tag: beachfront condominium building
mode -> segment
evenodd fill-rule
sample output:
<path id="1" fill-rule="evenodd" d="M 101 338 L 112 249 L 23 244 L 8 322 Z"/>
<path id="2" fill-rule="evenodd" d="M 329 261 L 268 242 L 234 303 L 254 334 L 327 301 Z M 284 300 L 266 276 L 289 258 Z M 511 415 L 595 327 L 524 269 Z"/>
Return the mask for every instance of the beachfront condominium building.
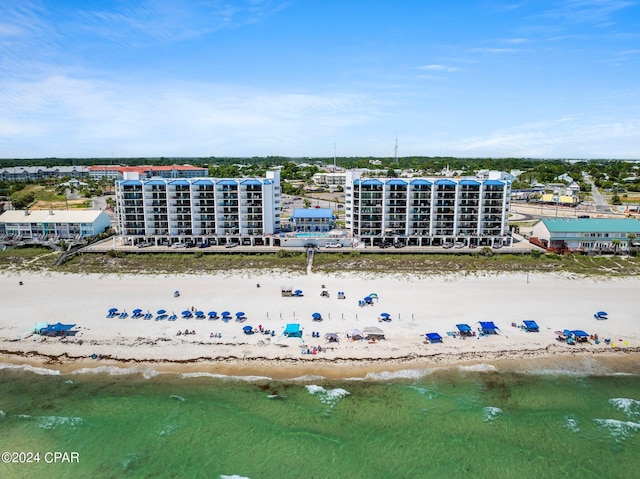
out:
<path id="1" fill-rule="evenodd" d="M 41 241 L 65 239 L 77 239 L 95 236 L 103 232 L 110 227 L 110 218 L 104 211 L 98 210 L 30 210 L 12 210 L 6 211 L 0 215 L 0 238 L 21 241 Z"/>
<path id="2" fill-rule="evenodd" d="M 347 179 L 345 191 L 345 226 L 360 243 L 372 246 L 390 241 L 409 246 L 440 246 L 444 245 L 479 246 L 504 246 L 512 244 L 508 222 L 511 182 L 504 180 L 453 179 L 445 178 L 413 178 L 409 179 L 389 178 L 360 178 L 357 174 L 346 172 L 353 177 Z"/>
<path id="3" fill-rule="evenodd" d="M 264 178 L 195 178 L 173 179 L 162 178 L 140 179 L 135 173 L 122 180 L 116 182 L 116 200 L 119 232 L 125 244 L 137 244 L 150 241 L 154 244 L 170 244 L 189 241 L 222 244 L 231 242 L 252 245 L 272 245 L 272 235 L 280 231 L 280 212 L 281 208 L 279 171 L 268 171 Z"/>

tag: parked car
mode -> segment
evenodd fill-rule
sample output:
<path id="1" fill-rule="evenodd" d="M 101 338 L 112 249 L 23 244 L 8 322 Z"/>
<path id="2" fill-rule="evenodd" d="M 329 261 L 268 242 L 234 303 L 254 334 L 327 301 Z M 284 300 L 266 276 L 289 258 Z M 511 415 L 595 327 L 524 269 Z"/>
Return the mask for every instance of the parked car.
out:
<path id="1" fill-rule="evenodd" d="M 344 246 L 340 243 L 335 241 L 330 241 L 325 244 L 325 248 L 341 248 Z"/>
<path id="2" fill-rule="evenodd" d="M 225 244 L 225 248 L 233 248 L 238 246 L 240 244 L 236 242 L 228 242 Z"/>
<path id="3" fill-rule="evenodd" d="M 462 248 L 466 245 L 465 244 L 463 241 L 459 241 L 454 244 L 455 249 L 456 248 Z"/>
<path id="4" fill-rule="evenodd" d="M 443 243 L 442 247 L 446 249 L 452 248 L 455 245 L 451 242 L 446 242 L 444 243 Z"/>
<path id="5" fill-rule="evenodd" d="M 398 241 L 397 241 L 393 243 L 393 246 L 396 248 L 402 248 L 406 246 L 406 244 L 402 242 Z"/>
<path id="6" fill-rule="evenodd" d="M 196 244 L 192 241 L 188 241 L 185 244 L 187 249 L 188 248 L 192 248 L 196 247 Z"/>
<path id="7" fill-rule="evenodd" d="M 207 248 L 211 246 L 212 245 L 208 242 L 206 241 L 198 244 L 198 248 Z"/>
<path id="8" fill-rule="evenodd" d="M 182 248 L 186 248 L 186 243 L 180 242 L 176 242 L 178 243 L 174 243 L 171 247 L 175 249 Z"/>
<path id="9" fill-rule="evenodd" d="M 140 248 L 144 248 L 153 246 L 151 242 L 145 242 L 147 241 L 138 243 L 137 247 Z"/>
<path id="10" fill-rule="evenodd" d="M 385 249 L 383 248 L 388 248 L 394 245 L 391 242 L 385 241 L 381 243 L 380 242 L 379 247 Z"/>

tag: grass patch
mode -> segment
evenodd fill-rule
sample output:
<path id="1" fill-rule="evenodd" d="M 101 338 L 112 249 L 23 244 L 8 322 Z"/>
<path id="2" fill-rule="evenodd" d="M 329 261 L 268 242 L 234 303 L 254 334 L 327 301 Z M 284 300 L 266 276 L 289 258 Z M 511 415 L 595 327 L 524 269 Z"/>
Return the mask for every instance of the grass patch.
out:
<path id="1" fill-rule="evenodd" d="M 319 253 L 314 256 L 313 272 L 327 274 L 339 274 L 345 272 L 361 272 L 375 274 L 413 274 L 423 276 L 430 276 L 443 274 L 528 273 L 558 272 L 586 276 L 634 276 L 640 274 L 640 257 L 604 256 L 585 256 L 546 254 L 514 255 L 502 253 L 486 256 L 479 254 L 378 254 L 344 253 Z M 191 253 L 128 253 L 112 250 L 104 254 L 87 253 L 77 255 L 61 266 L 54 265 L 60 253 L 52 253 L 49 249 L 30 247 L 0 250 L 0 267 L 6 270 L 21 271 L 52 271 L 83 274 L 203 274 L 226 273 L 235 274 L 239 271 L 252 271 L 258 274 L 268 272 L 289 272 L 294 275 L 306 274 L 306 253 L 283 250 L 278 254 L 217 254 L 197 252 Z"/>

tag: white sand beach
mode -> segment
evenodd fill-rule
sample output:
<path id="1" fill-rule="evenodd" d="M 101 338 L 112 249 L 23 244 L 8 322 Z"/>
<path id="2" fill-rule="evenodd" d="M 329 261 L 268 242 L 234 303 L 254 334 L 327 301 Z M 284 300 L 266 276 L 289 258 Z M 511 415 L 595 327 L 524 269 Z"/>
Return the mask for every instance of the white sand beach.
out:
<path id="1" fill-rule="evenodd" d="M 136 275 L 0 274 L 1 307 L 0 330 L 0 361 L 63 365 L 68 368 L 96 367 L 108 363 L 149 363 L 162 368 L 245 374 L 278 370 L 294 367 L 297 374 L 349 376 L 410 366 L 429 367 L 437 364 L 582 354 L 634 356 L 640 352 L 640 322 L 637 297 L 640 286 L 640 278 L 581 278 L 563 275 L 459 275 L 424 277 L 390 275 L 381 277 L 345 273 L 340 276 L 241 273 L 224 275 L 154 276 Z M 468 323 L 476 332 L 479 321 L 495 321 L 500 334 L 463 339 L 449 335 L 458 323 Z M 38 322 L 76 324 L 77 335 L 64 338 L 44 337 L 30 333 Z M 580 329 L 602 340 L 572 346 L 557 341 L 555 331 Z M 190 309 L 232 313 L 232 320 L 182 319 L 181 311 Z M 386 339 L 375 342 L 347 338 L 347 330 L 377 327 L 383 330 Z M 281 336 L 287 323 L 299 323 L 304 332 L 302 339 Z M 539 333 L 528 333 L 519 327 L 525 319 L 534 319 L 540 327 Z M 281 286 L 303 290 L 304 297 L 281 297 Z M 424 334 L 437 331 L 444 339 L 440 344 L 426 344 Z M 242 333 L 246 325 L 273 331 L 275 335 Z M 159 309 L 178 315 L 176 321 L 155 320 Z M 130 317 L 136 307 L 154 314 L 151 320 Z M 129 313 L 128 318 L 106 318 L 111 307 Z M 371 305 L 359 306 L 359 301 L 374 292 L 378 297 Z M 337 333 L 339 343 L 327 343 L 324 334 Z M 594 312 L 608 311 L 609 320 L 595 320 Z M 389 313 L 391 322 L 380 322 L 380 313 Z M 245 313 L 246 322 L 235 321 L 239 310 Z M 311 315 L 318 312 L 324 320 L 314 323 Z M 324 349 L 314 354 L 305 354 L 315 346 Z M 329 298 L 321 297 L 322 286 L 329 292 Z M 338 292 L 344 292 L 346 299 L 338 299 Z M 179 334 L 189 329 L 196 334 Z M 102 356 L 102 362 L 91 357 Z"/>

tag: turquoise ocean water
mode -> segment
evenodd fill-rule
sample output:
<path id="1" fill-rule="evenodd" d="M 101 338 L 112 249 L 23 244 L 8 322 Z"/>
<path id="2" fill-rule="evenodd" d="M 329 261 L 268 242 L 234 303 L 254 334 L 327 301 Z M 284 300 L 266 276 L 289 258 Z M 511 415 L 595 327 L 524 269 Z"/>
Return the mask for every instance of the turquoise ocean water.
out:
<path id="1" fill-rule="evenodd" d="M 199 373 L 184 374 L 105 368 L 89 373 L 62 374 L 37 368 L 2 365 L 0 372 L 0 478 L 228 478 L 566 478 L 638 478 L 640 467 L 640 374 L 610 370 L 586 373 L 554 371 L 501 372 L 490 365 L 372 375 L 364 380 L 333 380 L 316 378 L 276 381 L 265 378 L 231 378 Z"/>

